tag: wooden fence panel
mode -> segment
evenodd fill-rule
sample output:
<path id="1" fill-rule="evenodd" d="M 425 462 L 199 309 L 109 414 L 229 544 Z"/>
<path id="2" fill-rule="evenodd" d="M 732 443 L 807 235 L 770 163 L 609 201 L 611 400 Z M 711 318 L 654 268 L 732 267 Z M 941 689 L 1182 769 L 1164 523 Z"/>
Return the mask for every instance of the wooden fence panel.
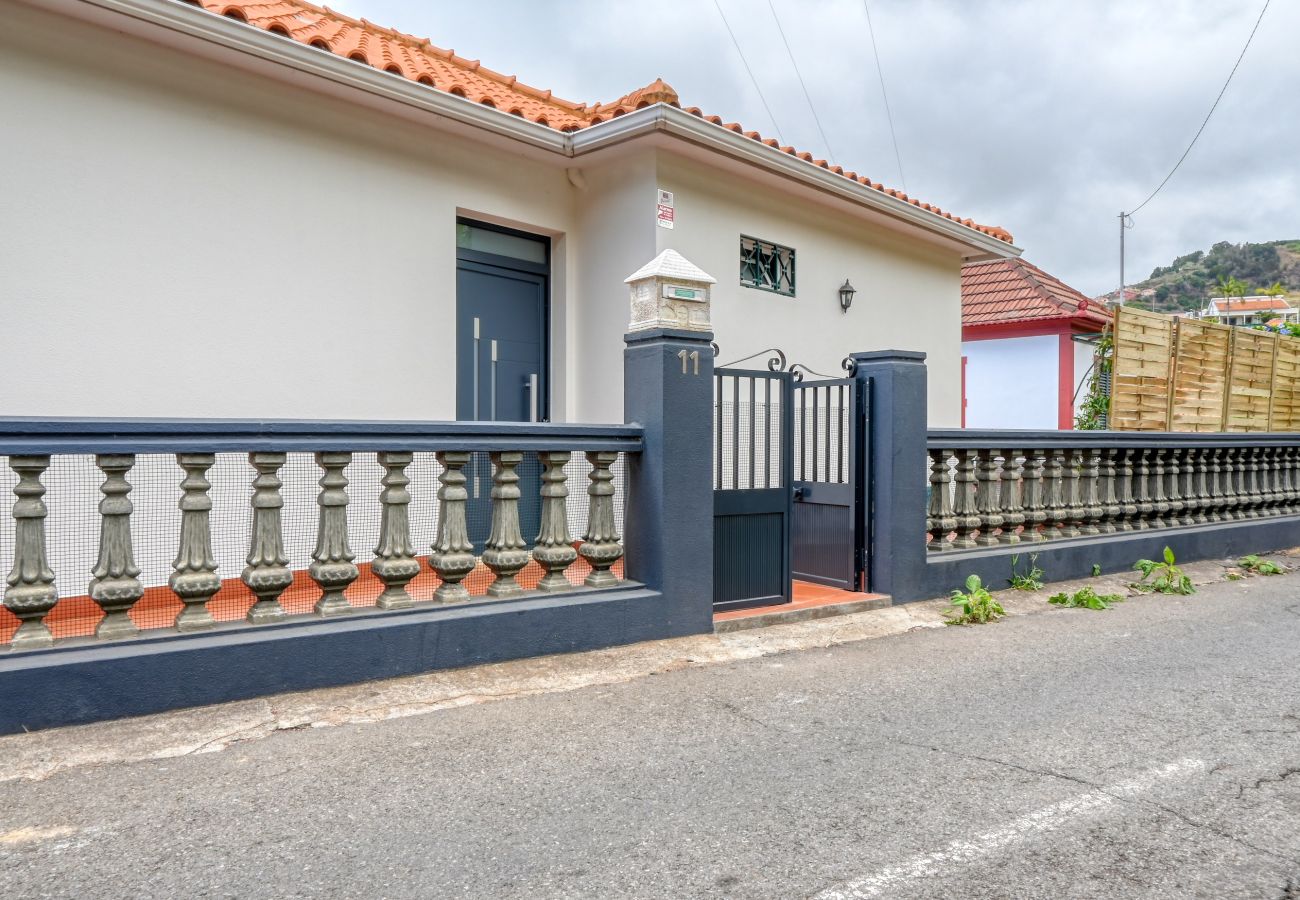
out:
<path id="1" fill-rule="evenodd" d="M 1175 328 L 1172 381 L 1169 416 L 1170 431 L 1223 432 L 1232 332 L 1232 327 L 1194 320 L 1179 319 Z"/>
<path id="2" fill-rule="evenodd" d="M 1285 337 L 1278 340 L 1275 355 L 1275 367 L 1269 430 L 1276 432 L 1300 432 L 1300 339 Z"/>
<path id="3" fill-rule="evenodd" d="M 1118 307 L 1115 313 L 1111 400 L 1109 415 L 1109 427 L 1114 430 L 1139 431 L 1169 431 L 1170 370 L 1173 347 L 1173 318 L 1128 307 Z"/>
<path id="4" fill-rule="evenodd" d="M 1229 372 L 1229 391 L 1225 409 L 1225 430 L 1236 432 L 1263 432 L 1269 430 L 1275 354 L 1278 337 L 1274 334 L 1233 327 Z"/>

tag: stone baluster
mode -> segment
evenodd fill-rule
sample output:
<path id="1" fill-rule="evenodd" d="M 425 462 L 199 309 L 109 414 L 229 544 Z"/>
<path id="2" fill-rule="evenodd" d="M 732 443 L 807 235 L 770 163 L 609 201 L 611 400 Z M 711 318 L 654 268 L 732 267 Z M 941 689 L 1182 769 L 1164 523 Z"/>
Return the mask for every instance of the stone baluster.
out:
<path id="1" fill-rule="evenodd" d="M 454 603 L 469 601 L 470 594 L 462 582 L 476 567 L 473 544 L 468 535 L 466 505 L 468 499 L 467 480 L 464 470 L 471 460 L 471 453 L 459 451 L 442 451 L 435 455 L 442 469 L 438 494 L 439 506 L 438 528 L 429 558 L 429 564 L 442 581 L 434 595 L 435 602 Z"/>
<path id="2" fill-rule="evenodd" d="M 1297 487 L 1300 482 L 1297 478 L 1297 448 L 1292 446 L 1282 447 L 1282 480 L 1283 502 L 1282 510 L 1285 515 L 1295 514 L 1297 501 L 1300 497 Z"/>
<path id="3" fill-rule="evenodd" d="M 1102 490 L 1101 479 L 1101 451 L 1096 448 L 1083 449 L 1083 466 L 1081 470 L 1082 504 L 1082 525 L 1081 530 L 1084 535 L 1094 536 L 1101 533 L 1100 522 L 1104 513 L 1100 498 Z"/>
<path id="4" fill-rule="evenodd" d="M 926 458 L 930 468 L 930 499 L 926 506 L 926 531 L 931 538 L 926 543 L 926 549 L 934 553 L 953 549 L 952 532 L 957 526 L 957 520 L 953 514 L 953 499 L 949 487 L 950 475 L 948 461 L 953 452 L 948 450 L 926 450 Z"/>
<path id="5" fill-rule="evenodd" d="M 1217 521 L 1224 522 L 1233 520 L 1235 516 L 1233 507 L 1235 494 L 1234 479 L 1233 448 L 1216 448 L 1216 464 L 1214 468 L 1215 482 L 1213 488 L 1215 492 L 1215 502 Z"/>
<path id="6" fill-rule="evenodd" d="M 319 508 L 317 541 L 308 571 L 322 592 L 314 607 L 316 613 L 324 618 L 350 613 L 353 609 L 345 596 L 345 589 L 360 576 L 348 543 L 347 507 L 349 502 L 347 490 L 348 481 L 343 471 L 353 458 L 351 452 L 329 451 L 315 453 L 315 462 L 324 471 L 318 483 L 321 489 L 317 498 Z"/>
<path id="7" fill-rule="evenodd" d="M 1269 514 L 1264 508 L 1268 500 L 1268 461 L 1265 457 L 1264 447 L 1251 447 L 1245 470 L 1247 474 L 1247 491 L 1251 500 L 1251 519 L 1260 519 Z"/>
<path id="8" fill-rule="evenodd" d="M 1209 451 L 1204 448 L 1196 448 L 1189 451 L 1190 466 L 1191 472 L 1188 483 L 1187 500 L 1192 511 L 1191 519 L 1193 524 L 1207 524 L 1209 520 L 1207 514 L 1209 503 L 1207 480 L 1207 461 Z"/>
<path id="9" fill-rule="evenodd" d="M 1230 464 L 1228 484 L 1229 511 L 1233 521 L 1246 520 L 1249 516 L 1246 492 L 1246 468 L 1247 450 L 1243 448 L 1231 448 L 1229 456 Z"/>
<path id="10" fill-rule="evenodd" d="M 129 615 L 130 608 L 143 596 L 144 588 L 138 577 L 140 571 L 134 560 L 130 522 L 133 505 L 128 496 L 132 488 L 126 476 L 134 464 L 134 454 L 102 454 L 96 456 L 96 464 L 106 476 L 100 488 L 104 498 L 98 503 L 101 520 L 98 559 L 92 573 L 88 593 L 105 614 L 97 627 L 96 636 L 102 639 L 113 639 L 135 635 L 139 632 Z"/>
<path id="11" fill-rule="evenodd" d="M 1058 539 L 1065 536 L 1069 517 L 1065 473 L 1065 452 L 1061 447 L 1045 451 L 1046 463 L 1044 476 L 1046 516 L 1044 538 L 1049 539 Z"/>
<path id="12" fill-rule="evenodd" d="M 517 574 L 528 563 L 530 556 L 520 530 L 519 511 L 520 488 L 517 467 L 522 463 L 523 455 L 520 451 L 495 451 L 490 454 L 493 470 L 493 486 L 490 494 L 492 502 L 490 535 L 484 545 L 483 562 L 494 574 L 494 579 L 487 589 L 487 596 L 498 599 L 516 596 L 524 592 L 516 578 Z"/>
<path id="13" fill-rule="evenodd" d="M 181 514 L 181 520 L 178 550 L 168 584 L 184 605 L 175 622 L 176 630 L 183 632 L 199 631 L 213 627 L 214 620 L 206 605 L 222 586 L 212 548 L 210 520 L 212 502 L 209 492 L 211 485 L 206 474 L 215 463 L 215 455 L 211 453 L 181 453 L 175 458 L 185 474 L 180 484 L 182 494 L 178 504 Z"/>
<path id="14" fill-rule="evenodd" d="M 980 546 L 997 546 L 999 542 L 996 532 L 1003 523 L 999 505 L 1000 467 L 998 460 L 999 450 L 979 450 L 978 476 L 975 499 L 978 516 L 980 520 L 979 533 L 976 543 Z"/>
<path id="15" fill-rule="evenodd" d="M 1221 467 L 1222 513 L 1224 521 L 1234 521 L 1239 518 L 1238 461 L 1238 448 L 1224 448 Z"/>
<path id="16" fill-rule="evenodd" d="M 1118 510 L 1115 528 L 1119 532 L 1129 532 L 1138 528 L 1137 520 L 1138 508 L 1134 499 L 1133 483 L 1134 479 L 1134 452 L 1140 452 L 1125 448 L 1113 450 L 1117 465 L 1115 488 L 1116 494 L 1115 498 Z"/>
<path id="17" fill-rule="evenodd" d="M 617 584 L 617 579 L 610 569 L 624 554 L 616 528 L 613 499 L 615 491 L 611 467 L 618 457 L 617 452 L 593 451 L 585 455 L 592 468 L 590 472 L 588 523 L 579 551 L 593 568 L 584 583 L 590 587 L 609 587 Z"/>
<path id="18" fill-rule="evenodd" d="M 287 459 L 284 452 L 255 452 L 249 454 L 249 461 L 257 473 L 252 482 L 253 492 L 251 503 L 253 508 L 249 552 L 240 578 L 257 599 L 245 616 L 250 623 L 259 624 L 285 619 L 286 614 L 279 602 L 279 597 L 293 582 L 293 574 L 287 567 L 287 557 L 284 553 L 281 514 L 283 499 L 280 491 L 282 484 L 278 474 Z"/>
<path id="19" fill-rule="evenodd" d="M 1166 497 L 1168 505 L 1167 523 L 1171 526 L 1176 526 L 1184 524 L 1183 510 L 1185 509 L 1185 502 L 1182 495 L 1182 470 L 1181 450 L 1174 448 L 1163 452 L 1167 459 L 1165 470 Z"/>
<path id="20" fill-rule="evenodd" d="M 414 602 L 406 586 L 420 572 L 420 563 L 415 557 L 410 535 L 409 507 L 412 497 L 407 487 L 411 481 L 405 472 L 413 458 L 413 453 L 405 451 L 385 451 L 377 453 L 377 461 L 384 469 L 380 495 L 381 513 L 380 530 L 371 569 L 385 586 L 376 602 L 377 607 L 387 610 L 409 608 Z"/>
<path id="21" fill-rule="evenodd" d="M 1022 538 L 1020 531 L 1026 520 L 1022 506 L 1021 493 L 1021 471 L 1019 463 L 1020 451 L 1013 449 L 1009 449 L 1005 451 L 1001 468 L 1001 484 L 1000 488 L 1002 527 L 1000 543 L 1007 544 L 1019 543 Z"/>
<path id="22" fill-rule="evenodd" d="M 15 522 L 13 566 L 7 578 L 7 586 L 4 592 L 4 606 L 21 621 L 9 645 L 16 651 L 50 646 L 54 640 L 43 620 L 58 602 L 54 574 L 48 563 L 45 532 L 45 521 L 48 511 L 42 496 L 47 492 L 40 478 L 50 464 L 49 456 L 19 455 L 8 458 L 9 465 L 19 479 L 13 490 L 17 498 L 13 504 L 12 515 Z"/>
<path id="23" fill-rule="evenodd" d="M 1101 510 L 1101 516 L 1097 527 L 1102 534 L 1114 534 L 1118 529 L 1117 524 L 1121 511 L 1116 493 L 1117 467 L 1117 450 L 1112 447 L 1098 450 L 1100 469 L 1099 494 L 1098 502 Z"/>
<path id="24" fill-rule="evenodd" d="M 1083 533 L 1082 524 L 1086 514 L 1082 496 L 1082 479 L 1084 467 L 1084 459 L 1082 450 L 1076 449 L 1068 452 L 1063 472 L 1063 507 L 1065 515 L 1063 521 L 1062 535 L 1067 538 L 1080 537 Z"/>
<path id="25" fill-rule="evenodd" d="M 927 515 L 927 530 L 930 536 L 927 547 L 930 552 L 948 551 L 954 547 L 950 536 L 956 527 L 956 521 L 951 498 L 949 460 L 953 454 L 950 450 L 927 450 L 930 471 L 929 476 L 930 491 Z"/>
<path id="26" fill-rule="evenodd" d="M 1047 517 L 1043 495 L 1043 477 L 1044 459 L 1037 450 L 1027 450 L 1023 470 L 1023 494 L 1024 526 L 1021 539 L 1038 543 L 1046 539 L 1041 527 Z"/>
<path id="27" fill-rule="evenodd" d="M 568 527 L 566 499 L 568 495 L 565 466 L 572 458 L 570 451 L 558 452 L 540 452 L 538 456 L 543 467 L 541 492 L 540 528 L 534 546 L 533 557 L 545 571 L 537 586 L 542 592 L 559 592 L 571 590 L 572 586 L 564 573 L 577 558 L 578 554 Z"/>
<path id="28" fill-rule="evenodd" d="M 1166 527 L 1170 526 L 1169 515 L 1170 506 L 1165 491 L 1166 476 L 1165 455 L 1163 450 L 1156 449 L 1149 451 L 1151 462 L 1148 479 L 1153 507 L 1152 522 L 1153 527 Z"/>
<path id="29" fill-rule="evenodd" d="M 975 471 L 977 464 L 977 452 L 973 450 L 963 450 L 957 452 L 953 505 L 955 521 L 955 533 L 954 548 L 967 549 L 977 546 L 974 535 L 981 525 L 975 501 Z"/>
<path id="30" fill-rule="evenodd" d="M 1134 495 L 1138 518 L 1134 522 L 1135 530 L 1145 530 L 1155 527 L 1154 517 L 1155 513 L 1154 493 L 1152 489 L 1152 478 L 1150 461 L 1154 451 L 1140 448 L 1132 451 L 1135 471 L 1133 483 Z"/>
<path id="31" fill-rule="evenodd" d="M 1268 517 L 1277 516 L 1278 496 L 1278 469 L 1277 448 L 1270 446 L 1261 449 L 1262 459 L 1262 496 L 1263 504 L 1262 515 Z"/>

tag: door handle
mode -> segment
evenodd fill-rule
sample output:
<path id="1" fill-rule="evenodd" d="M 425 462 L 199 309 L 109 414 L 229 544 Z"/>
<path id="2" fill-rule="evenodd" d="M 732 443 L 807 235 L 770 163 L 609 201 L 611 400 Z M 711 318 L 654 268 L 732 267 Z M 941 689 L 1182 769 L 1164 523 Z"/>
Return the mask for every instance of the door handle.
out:
<path id="1" fill-rule="evenodd" d="M 529 421 L 535 423 L 539 421 L 539 400 L 538 393 L 539 377 L 537 373 L 531 373 L 524 378 L 524 389 L 528 396 L 528 400 L 527 407 L 529 411 Z"/>
<path id="2" fill-rule="evenodd" d="M 807 494 L 807 489 L 803 486 L 795 486 L 793 489 L 793 500 L 798 501 L 803 500 Z"/>
<path id="3" fill-rule="evenodd" d="M 489 403 L 490 411 L 489 420 L 494 422 L 497 420 L 496 407 L 497 370 L 498 362 L 498 343 L 496 339 L 492 339 L 490 343 L 490 349 L 491 357 L 490 364 Z"/>
<path id="4" fill-rule="evenodd" d="M 481 351 L 481 320 L 476 316 L 473 320 L 473 346 L 472 385 L 473 407 L 473 420 L 480 420 L 479 370 Z"/>

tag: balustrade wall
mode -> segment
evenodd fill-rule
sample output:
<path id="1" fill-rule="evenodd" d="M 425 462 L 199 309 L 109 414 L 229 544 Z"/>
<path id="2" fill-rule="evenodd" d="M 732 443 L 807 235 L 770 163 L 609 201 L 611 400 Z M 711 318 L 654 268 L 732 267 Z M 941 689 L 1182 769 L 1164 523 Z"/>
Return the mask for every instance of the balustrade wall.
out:
<path id="1" fill-rule="evenodd" d="M 0 487 L 15 497 L 10 514 L 0 519 L 0 572 L 8 572 L 0 615 L 0 640 L 19 650 L 84 639 L 108 640 L 160 629 L 188 632 L 348 614 L 361 607 L 395 610 L 610 587 L 622 579 L 623 459 L 640 448 L 640 430 L 626 426 L 513 426 L 509 434 L 457 433 L 454 424 L 427 434 L 393 439 L 392 449 L 371 449 L 386 438 L 348 422 L 357 450 L 336 426 L 313 436 L 298 422 L 291 440 L 232 426 L 231 433 L 202 436 L 153 422 L 147 435 L 101 434 L 72 449 L 104 452 L 60 452 L 67 440 L 14 436 L 25 426 L 8 421 L 0 440 L 27 451 L 0 456 Z M 181 453 L 156 452 L 170 444 L 184 447 Z M 243 441 L 251 453 L 225 450 Z M 313 442 L 326 449 L 304 452 Z"/>
<path id="2" fill-rule="evenodd" d="M 1239 522 L 1300 515 L 1300 436 L 1292 434 L 1227 435 L 1178 433 L 1151 435 L 1099 432 L 1057 433 L 953 431 L 931 431 L 928 437 L 929 492 L 926 524 L 928 552 L 934 554 L 993 547 L 1024 547 L 1028 552 L 1045 542 Z"/>

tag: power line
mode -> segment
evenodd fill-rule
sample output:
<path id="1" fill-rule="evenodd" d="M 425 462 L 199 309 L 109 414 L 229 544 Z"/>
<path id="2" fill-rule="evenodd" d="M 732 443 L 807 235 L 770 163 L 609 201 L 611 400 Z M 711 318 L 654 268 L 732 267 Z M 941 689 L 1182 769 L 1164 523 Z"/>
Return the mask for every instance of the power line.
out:
<path id="1" fill-rule="evenodd" d="M 831 162 L 835 163 L 834 153 L 818 116 L 809 92 L 803 79 L 792 51 L 772 1 L 768 0 L 768 4 L 782 39 L 806 100 L 811 111 Z"/>
<path id="2" fill-rule="evenodd" d="M 873 53 L 875 60 L 883 99 L 897 163 L 899 169 L 901 185 L 904 193 L 907 193 L 907 187 L 893 120 L 887 94 L 881 61 L 878 51 L 869 9 L 868 0 L 863 0 L 863 5 L 866 16 Z"/>
<path id="3" fill-rule="evenodd" d="M 1139 211 L 1154 198 L 1171 178 L 1185 160 L 1211 118 L 1247 51 L 1269 5 L 1270 0 L 1265 0 L 1258 18 L 1247 40 L 1228 77 L 1201 125 L 1189 145 L 1171 171 L 1150 195 L 1129 214 Z"/>
<path id="4" fill-rule="evenodd" d="M 737 39 L 730 26 L 718 0 L 713 1 L 733 44 L 766 111 L 769 116 L 778 139 L 783 146 L 785 142 L 776 120 L 750 67 Z"/>

